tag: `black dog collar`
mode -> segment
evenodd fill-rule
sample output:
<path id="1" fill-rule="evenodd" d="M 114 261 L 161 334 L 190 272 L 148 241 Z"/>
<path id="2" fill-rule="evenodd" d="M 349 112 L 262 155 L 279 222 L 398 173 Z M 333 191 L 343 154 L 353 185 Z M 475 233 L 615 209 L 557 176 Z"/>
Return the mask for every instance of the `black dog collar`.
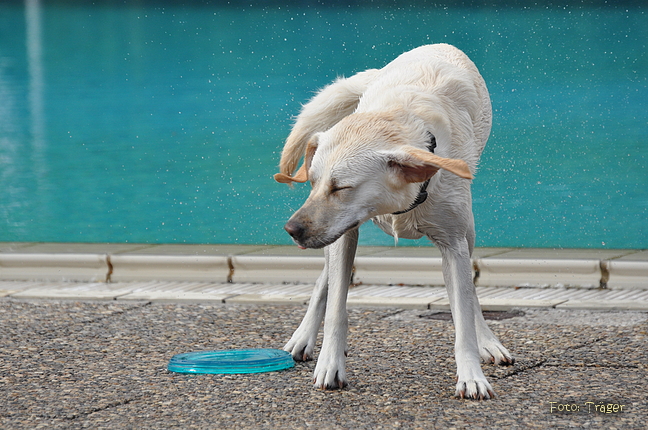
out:
<path id="1" fill-rule="evenodd" d="M 428 194 L 426 190 L 431 179 L 427 179 L 426 181 L 422 183 L 418 195 L 412 204 L 405 210 L 392 213 L 393 215 L 397 215 L 406 213 L 411 211 L 417 207 L 421 204 L 427 200 Z M 430 152 L 434 154 L 434 150 L 436 147 L 436 141 L 435 136 L 430 133 L 430 142 L 427 147 Z"/>

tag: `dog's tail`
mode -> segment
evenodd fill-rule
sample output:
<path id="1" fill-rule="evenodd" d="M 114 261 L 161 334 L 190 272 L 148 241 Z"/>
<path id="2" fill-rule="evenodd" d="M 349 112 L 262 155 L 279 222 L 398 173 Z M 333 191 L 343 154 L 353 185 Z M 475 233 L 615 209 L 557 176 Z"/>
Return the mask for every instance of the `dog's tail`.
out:
<path id="1" fill-rule="evenodd" d="M 286 141 L 281 155 L 280 166 L 280 172 L 285 175 L 291 176 L 305 152 L 309 141 L 313 134 L 326 131 L 355 110 L 363 93 L 379 71 L 377 68 L 358 73 L 350 78 L 339 78 L 334 82 L 320 90 L 302 109 L 296 120 L 291 132 Z"/>

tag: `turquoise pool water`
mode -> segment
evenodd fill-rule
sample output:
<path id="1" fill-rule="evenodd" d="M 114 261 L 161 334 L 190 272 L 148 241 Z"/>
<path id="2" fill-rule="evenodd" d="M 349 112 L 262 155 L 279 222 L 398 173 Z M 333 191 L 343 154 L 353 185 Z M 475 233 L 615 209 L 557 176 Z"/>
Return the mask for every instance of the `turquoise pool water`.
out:
<path id="1" fill-rule="evenodd" d="M 489 86 L 494 105 L 494 128 L 472 188 L 479 246 L 648 248 L 648 53 L 648 16 L 644 7 L 622 5 L 603 7 L 483 7 L 479 8 L 380 6 L 370 8 L 298 6 L 234 7 L 166 2 L 127 2 L 127 6 L 88 5 L 84 2 L 19 3 L 0 3 L 0 241 L 20 241 L 290 244 L 282 225 L 308 194 L 306 185 L 291 189 L 272 180 L 283 141 L 302 102 L 335 77 L 383 65 L 402 52 L 425 43 L 447 42 L 462 48 L 478 64 Z M 392 245 L 392 239 L 369 225 L 363 227 L 361 245 Z M 399 245 L 419 245 L 427 242 L 402 240 Z"/>

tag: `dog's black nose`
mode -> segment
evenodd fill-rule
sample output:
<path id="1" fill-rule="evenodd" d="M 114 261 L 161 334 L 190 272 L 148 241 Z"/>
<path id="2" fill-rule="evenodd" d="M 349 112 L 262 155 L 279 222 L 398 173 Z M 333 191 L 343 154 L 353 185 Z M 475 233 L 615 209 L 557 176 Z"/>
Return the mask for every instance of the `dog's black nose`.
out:
<path id="1" fill-rule="evenodd" d="M 305 231 L 305 227 L 299 221 L 290 220 L 285 224 L 284 228 L 290 236 L 294 239 L 298 241 L 303 238 Z"/>

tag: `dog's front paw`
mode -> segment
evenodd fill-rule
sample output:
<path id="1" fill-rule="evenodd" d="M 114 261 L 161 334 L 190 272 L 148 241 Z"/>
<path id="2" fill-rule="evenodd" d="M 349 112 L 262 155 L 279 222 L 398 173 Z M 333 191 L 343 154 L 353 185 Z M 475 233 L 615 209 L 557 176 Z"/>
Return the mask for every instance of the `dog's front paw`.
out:
<path id="1" fill-rule="evenodd" d="M 509 351 L 496 339 L 487 339 L 479 341 L 479 350 L 481 358 L 484 362 L 491 363 L 497 365 L 514 365 L 515 360 Z"/>
<path id="2" fill-rule="evenodd" d="M 481 379 L 458 380 L 456 387 L 455 397 L 463 399 L 484 400 L 495 398 L 495 394 L 488 381 L 484 378 L 479 378 Z"/>
<path id="3" fill-rule="evenodd" d="M 323 389 L 341 389 L 347 386 L 348 384 L 345 367 L 345 353 L 328 355 L 323 350 L 320 354 L 316 366 L 313 379 L 315 387 Z"/>

